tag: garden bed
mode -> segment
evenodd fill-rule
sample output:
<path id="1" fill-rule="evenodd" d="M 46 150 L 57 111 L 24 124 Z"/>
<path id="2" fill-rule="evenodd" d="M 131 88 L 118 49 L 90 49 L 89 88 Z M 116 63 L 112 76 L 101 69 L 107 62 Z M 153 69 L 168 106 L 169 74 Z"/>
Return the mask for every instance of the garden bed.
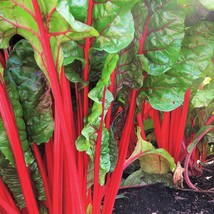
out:
<path id="1" fill-rule="evenodd" d="M 114 214 L 150 214 L 154 213 L 163 214 L 169 213 L 172 214 L 176 213 L 181 214 L 191 214 L 214 213 L 214 194 L 205 192 L 195 192 L 191 190 L 184 184 L 184 189 L 180 190 L 167 187 L 162 184 L 155 184 L 142 187 L 122 190 L 118 193 L 124 196 L 123 198 L 117 199 L 115 205 Z M 200 177 L 191 178 L 191 180 L 198 188 L 207 189 L 211 189 L 214 185 L 214 164 L 207 166 Z"/>

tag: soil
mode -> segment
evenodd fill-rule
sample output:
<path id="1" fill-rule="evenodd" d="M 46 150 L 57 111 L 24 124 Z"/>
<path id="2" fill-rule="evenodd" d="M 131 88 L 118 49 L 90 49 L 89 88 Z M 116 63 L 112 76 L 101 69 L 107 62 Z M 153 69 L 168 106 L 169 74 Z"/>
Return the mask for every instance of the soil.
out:
<path id="1" fill-rule="evenodd" d="M 148 185 L 148 186 L 120 190 L 118 194 L 123 197 L 116 200 L 114 208 L 113 214 L 214 214 L 214 193 L 202 192 L 196 192 L 188 188 L 184 182 L 184 189 L 180 189 L 170 188 L 161 184 Z M 214 187 L 214 164 L 211 164 L 204 169 L 202 175 L 199 177 L 192 177 L 190 178 L 193 184 L 199 188 L 204 189 L 210 189 Z"/>

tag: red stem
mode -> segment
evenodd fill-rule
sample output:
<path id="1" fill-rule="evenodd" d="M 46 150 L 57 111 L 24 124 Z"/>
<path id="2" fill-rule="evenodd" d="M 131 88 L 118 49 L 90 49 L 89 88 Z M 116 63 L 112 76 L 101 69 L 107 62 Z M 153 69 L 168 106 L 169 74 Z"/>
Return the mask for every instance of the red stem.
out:
<path id="1" fill-rule="evenodd" d="M 162 140 L 162 148 L 166 149 L 167 151 L 168 149 L 169 142 L 170 122 L 170 112 L 165 112 L 164 111 L 162 124 L 161 128 Z"/>
<path id="2" fill-rule="evenodd" d="M 177 140 L 175 146 L 175 152 L 174 157 L 176 163 L 179 159 L 180 153 L 182 147 L 182 143 L 184 135 L 185 128 L 187 115 L 188 113 L 188 109 L 190 97 L 190 89 L 188 90 L 187 91 L 185 95 L 183 108 L 180 120 L 178 133 L 177 134 Z"/>
<path id="3" fill-rule="evenodd" d="M 89 70 L 90 64 L 89 55 L 89 51 L 91 44 L 91 40 L 88 36 L 85 41 L 84 56 L 86 62 L 83 74 L 83 80 L 88 81 L 89 79 Z M 89 89 L 88 84 L 83 90 L 83 97 L 84 103 L 83 108 L 84 106 L 83 113 L 84 117 L 86 117 L 88 113 L 89 104 L 88 103 L 88 95 Z M 88 11 L 87 24 L 89 27 L 92 23 L 92 19 L 93 3 L 94 5 L 93 0 L 88 0 Z"/>
<path id="4" fill-rule="evenodd" d="M 39 213 L 32 186 L 31 187 L 31 182 L 27 167 L 26 166 L 19 136 L 15 121 L 14 116 L 10 108 L 10 106 L 6 97 L 5 90 L 0 82 L 0 111 L 4 124 L 9 140 L 10 144 L 14 157 L 16 166 L 20 181 L 21 186 L 28 211 L 33 214 Z"/>
<path id="5" fill-rule="evenodd" d="M 52 180 L 53 176 L 53 142 L 52 137 L 45 145 L 45 162 L 47 173 L 48 179 L 48 183 L 50 194 L 51 195 L 52 195 L 53 179 Z"/>
<path id="6" fill-rule="evenodd" d="M 214 120 L 214 115 L 213 115 L 209 118 L 208 119 L 205 124 L 208 125 L 210 125 Z"/>
<path id="7" fill-rule="evenodd" d="M 189 172 L 188 167 L 189 169 L 189 164 L 192 153 L 196 147 L 197 145 L 197 143 L 196 143 L 192 149 L 186 156 L 184 166 L 185 169 L 184 174 L 185 180 L 188 186 L 193 189 L 196 190 L 198 190 L 198 188 L 194 186 L 194 183 L 193 185 L 189 178 Z M 211 127 L 205 131 L 198 137 L 197 142 L 200 142 L 201 139 L 209 132 L 213 130 L 214 130 L 214 127 L 213 126 Z"/>
<path id="8" fill-rule="evenodd" d="M 17 212 L 17 210 L 12 207 L 1 197 L 0 198 L 0 206 L 3 210 L 4 211 L 6 212 L 4 213 L 15 214 L 19 214 L 19 212 Z"/>
<path id="9" fill-rule="evenodd" d="M 128 148 L 131 131 L 134 115 L 136 104 L 136 102 L 137 90 L 133 90 L 132 93 L 131 97 L 130 106 L 127 118 L 122 136 L 120 143 L 119 151 L 118 162 L 114 171 L 111 176 L 112 177 L 108 180 L 105 198 L 103 208 L 103 214 L 107 214 L 112 213 L 112 211 L 117 192 L 119 188 L 121 177 L 122 177 L 123 167 L 125 161 Z"/>
<path id="10" fill-rule="evenodd" d="M 53 174 L 53 189 L 51 213 L 56 214 L 61 214 L 62 212 L 62 187 L 63 169 L 62 165 L 63 161 L 63 155 L 62 138 L 62 134 L 60 124 L 60 119 L 58 114 L 55 114 L 55 120 L 54 139 L 54 158 L 53 167 L 54 165 Z"/>
<path id="11" fill-rule="evenodd" d="M 147 33 L 149 25 L 151 18 L 151 16 L 148 16 L 144 27 L 143 34 L 141 38 L 140 43 L 139 52 L 137 53 L 142 54 L 143 52 L 144 45 L 147 35 Z"/>
<path id="12" fill-rule="evenodd" d="M 43 17 L 41 13 L 39 5 L 37 0 L 32 0 L 33 5 L 35 13 L 35 19 L 37 22 L 40 33 L 39 37 L 43 51 L 46 64 L 45 66 L 47 69 L 48 76 L 50 80 L 50 83 L 55 101 L 55 105 L 57 114 L 60 119 L 61 129 L 63 131 L 64 145 L 65 153 L 66 153 L 69 166 L 68 165 L 70 184 L 72 185 L 72 189 L 74 193 L 71 197 L 75 198 L 76 203 L 72 204 L 75 206 L 77 214 L 81 213 L 85 213 L 82 197 L 80 191 L 80 184 L 77 177 L 78 176 L 76 163 L 75 156 L 75 152 L 71 143 L 75 143 L 75 138 L 74 134 L 69 132 L 69 118 L 66 117 L 65 112 L 65 107 L 64 105 L 59 82 L 58 77 L 58 73 L 53 58 L 50 43 L 50 39 L 43 22 Z"/>
<path id="13" fill-rule="evenodd" d="M 20 213 L 20 212 L 15 203 L 13 198 L 12 198 L 11 194 L 8 189 L 5 185 L 1 178 L 0 179 L 0 198 L 1 196 L 3 200 L 4 199 L 8 204 L 9 205 L 15 210 L 18 212 L 16 213 Z"/>

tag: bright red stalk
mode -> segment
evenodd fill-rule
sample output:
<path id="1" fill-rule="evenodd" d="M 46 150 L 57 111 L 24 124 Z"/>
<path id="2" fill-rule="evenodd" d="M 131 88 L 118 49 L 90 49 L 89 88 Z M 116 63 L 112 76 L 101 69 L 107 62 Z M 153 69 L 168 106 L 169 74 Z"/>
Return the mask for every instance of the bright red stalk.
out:
<path id="1" fill-rule="evenodd" d="M 10 108 L 10 106 L 6 97 L 5 90 L 2 84 L 0 82 L 0 111 L 9 140 L 12 151 L 13 152 L 17 170 L 21 186 L 28 211 L 33 214 L 39 213 L 36 201 L 34 196 L 33 189 L 31 185 L 30 177 L 26 166 L 20 140 L 19 137 L 18 132 L 15 121 L 14 116 Z"/>
<path id="2" fill-rule="evenodd" d="M 0 197 L 5 200 L 8 204 L 9 205 L 15 210 L 18 212 L 16 213 L 20 213 L 20 212 L 15 203 L 13 198 L 12 197 L 11 193 L 9 191 L 5 185 L 1 178 L 0 179 Z"/>
<path id="3" fill-rule="evenodd" d="M 15 214 L 19 214 L 19 212 L 17 212 L 17 210 L 10 206 L 4 199 L 0 197 L 0 206 L 3 210 L 4 211 L 6 212 L 4 213 Z"/>
<path id="4" fill-rule="evenodd" d="M 125 125 L 122 136 L 120 142 L 119 151 L 118 162 L 114 171 L 112 174 L 110 179 L 108 180 L 106 192 L 103 209 L 103 214 L 108 214 L 112 212 L 113 207 L 115 199 L 117 193 L 119 188 L 120 182 L 122 176 L 124 163 L 126 158 L 127 150 L 128 148 L 131 131 L 134 115 L 136 104 L 136 102 L 137 90 L 133 90 L 131 96 L 129 111 L 127 117 Z"/>
<path id="5" fill-rule="evenodd" d="M 185 169 L 184 174 L 185 180 L 188 186 L 193 189 L 196 190 L 198 190 L 198 188 L 193 185 L 189 178 L 189 164 L 191 157 L 192 154 L 197 145 L 197 143 L 196 143 L 190 152 L 190 153 L 187 154 L 185 160 L 184 167 Z M 214 127 L 213 126 L 209 128 L 205 131 L 198 137 L 197 142 L 200 142 L 205 135 L 211 131 L 214 130 Z"/>
<path id="6" fill-rule="evenodd" d="M 51 195 L 52 195 L 53 179 L 52 180 L 53 176 L 53 142 L 52 138 L 48 141 L 50 142 L 45 143 L 45 164 L 47 172 L 48 180 L 49 182 L 48 183 L 50 194 Z"/>
<path id="7" fill-rule="evenodd" d="M 182 108 L 181 106 L 175 109 L 176 110 L 171 111 L 170 126 L 170 128 L 169 133 L 170 131 L 169 137 L 169 141 L 168 150 L 171 155 L 174 156 L 175 152 L 175 145 L 177 137 L 178 127 L 179 127 L 180 117 Z"/>
<path id="8" fill-rule="evenodd" d="M 174 157 L 176 163 L 179 159 L 180 151 L 181 151 L 182 143 L 184 135 L 185 128 L 186 124 L 186 122 L 188 111 L 190 96 L 190 89 L 188 90 L 187 91 L 185 95 L 183 107 L 182 114 L 181 114 L 179 129 L 177 135 L 177 140 L 175 146 L 175 152 Z"/>
<path id="9" fill-rule="evenodd" d="M 62 185 L 63 173 L 63 160 L 62 133 L 60 123 L 60 119 L 58 114 L 55 114 L 55 120 L 54 139 L 54 151 L 53 176 L 53 195 L 52 202 L 51 213 L 56 214 L 61 214 L 62 212 L 62 191 L 63 183 Z"/>
<path id="10" fill-rule="evenodd" d="M 164 112 L 163 117 L 162 126 L 161 126 L 162 142 L 162 148 L 166 149 L 167 151 L 169 146 L 169 142 L 170 126 L 170 112 Z"/>
<path id="11" fill-rule="evenodd" d="M 64 105 L 59 82 L 58 75 L 51 51 L 50 40 L 47 30 L 44 25 L 43 20 L 43 16 L 40 10 L 39 4 L 38 4 L 37 0 L 32 0 L 33 5 L 35 13 L 35 19 L 38 25 L 39 31 L 39 38 L 44 51 L 43 52 L 46 64 L 47 71 L 52 91 L 55 101 L 55 105 L 56 111 L 61 122 L 61 128 L 63 132 L 64 144 L 65 153 L 66 153 L 69 166 L 68 165 L 69 175 L 69 182 L 72 186 L 74 193 L 71 197 L 75 197 L 76 201 L 73 205 L 75 206 L 77 214 L 81 213 L 85 213 L 82 197 L 80 191 L 80 184 L 77 177 L 78 176 L 76 163 L 75 156 L 75 152 L 71 143 L 75 143 L 75 138 L 72 132 L 70 134 L 68 126 L 69 118 L 66 117 L 64 109 Z"/>
<path id="12" fill-rule="evenodd" d="M 146 39 L 149 26 L 150 20 L 151 20 L 151 16 L 148 16 L 144 27 L 143 34 L 140 41 L 139 40 L 140 44 L 139 42 L 140 45 L 138 53 L 141 54 L 143 53 L 144 44 Z"/>
<path id="13" fill-rule="evenodd" d="M 91 40 L 88 36 L 85 41 L 84 56 L 86 62 L 85 67 L 83 73 L 83 80 L 88 81 L 89 79 L 89 69 L 90 65 L 89 56 L 89 51 L 91 44 Z M 89 109 L 88 102 L 88 95 L 89 89 L 88 84 L 83 90 L 83 97 L 84 103 L 83 108 L 84 106 L 83 113 L 84 117 L 86 117 L 88 113 L 88 107 Z M 93 0 L 88 0 L 88 10 L 87 25 L 89 25 L 89 27 L 92 23 L 92 17 L 93 3 L 94 5 Z"/>

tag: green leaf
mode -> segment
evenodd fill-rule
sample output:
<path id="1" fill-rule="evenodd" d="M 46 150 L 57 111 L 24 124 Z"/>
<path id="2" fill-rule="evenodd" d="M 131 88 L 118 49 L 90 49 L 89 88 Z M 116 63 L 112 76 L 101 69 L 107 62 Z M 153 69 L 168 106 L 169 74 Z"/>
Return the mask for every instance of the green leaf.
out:
<path id="1" fill-rule="evenodd" d="M 149 174 L 145 172 L 141 169 L 138 170 L 130 174 L 125 180 L 122 184 L 122 186 L 131 186 L 129 187 L 135 186 L 139 186 L 158 183 L 163 183 L 168 186 L 173 187 L 172 176 L 171 174 L 162 174 L 164 175 L 158 174 Z"/>
<path id="2" fill-rule="evenodd" d="M 134 44 L 132 44 L 120 54 L 120 56 L 117 67 L 118 67 L 117 72 L 117 84 L 118 82 L 117 88 L 121 88 L 124 85 L 135 89 L 140 88 L 143 86 L 143 80 L 145 71 L 148 71 L 148 60 L 143 56 L 145 55 L 139 55 L 136 53 Z"/>
<path id="3" fill-rule="evenodd" d="M 174 160 L 166 150 L 162 149 L 154 149 L 156 150 L 146 152 L 146 154 L 143 154 L 142 157 L 139 158 L 141 167 L 143 170 L 144 171 L 149 174 L 166 174 L 171 171 L 173 172 L 175 168 L 175 165 Z"/>
<path id="4" fill-rule="evenodd" d="M 173 159 L 167 151 L 161 148 L 159 149 L 155 149 L 155 148 L 151 143 L 146 141 L 142 139 L 141 135 L 140 134 L 141 130 L 138 126 L 137 133 L 137 137 L 138 139 L 137 144 L 134 151 L 130 157 L 130 158 L 142 152 L 142 156 L 139 158 L 140 164 L 141 167 L 143 171 L 149 174 L 166 174 L 170 171 L 174 171 L 175 167 L 174 159 Z"/>
<path id="5" fill-rule="evenodd" d="M 200 0 L 177 0 L 178 3 L 180 7 L 182 7 L 185 13 L 185 25 L 187 26 L 191 26 L 195 24 L 206 17 L 210 11 L 203 7 L 203 6 L 200 2 Z"/>
<path id="6" fill-rule="evenodd" d="M 18 34 L 22 36 L 28 40 L 32 45 L 35 52 L 35 58 L 40 68 L 47 74 L 47 71 L 50 65 L 47 64 L 47 57 L 44 53 L 44 44 L 50 43 L 51 53 L 54 63 L 54 65 L 58 72 L 60 73 L 63 59 L 63 52 L 60 44 L 72 40 L 81 40 L 87 37 L 97 36 L 98 34 L 94 28 L 89 26 L 74 19 L 73 15 L 70 13 L 67 1 L 63 0 L 57 4 L 57 0 L 46 1 L 40 0 L 36 1 L 39 5 L 41 14 L 43 14 L 43 18 L 42 22 L 39 18 L 39 14 L 35 14 L 34 10 L 35 2 L 33 1 L 14 1 L 7 0 L 3 1 L 0 1 L 0 48 L 7 48 L 9 40 L 13 35 Z M 45 28 L 46 33 L 41 40 L 42 28 Z"/>
<path id="7" fill-rule="evenodd" d="M 206 8 L 210 10 L 214 10 L 214 4 L 213 0 L 199 0 L 202 5 Z"/>
<path id="8" fill-rule="evenodd" d="M 79 21 L 84 22 L 82 23 L 86 23 L 87 15 L 88 4 L 88 0 L 67 0 L 67 5 L 68 3 L 70 13 Z"/>
<path id="9" fill-rule="evenodd" d="M 208 85 L 204 86 L 202 90 L 198 90 L 194 97 L 192 98 L 191 103 L 194 108 L 208 107 L 208 106 L 214 99 L 214 81 L 212 80 Z"/>
<path id="10" fill-rule="evenodd" d="M 145 56 L 149 62 L 149 68 L 148 73 L 152 75 L 159 75 L 165 72 L 171 68 L 176 62 L 178 58 L 180 51 L 184 34 L 184 14 L 182 9 L 178 7 L 176 1 L 160 0 L 155 1 L 143 1 L 135 5 L 133 9 L 133 14 L 135 22 L 135 27 L 136 31 L 135 36 L 136 42 L 141 44 L 138 46 L 142 46 L 142 51 Z"/>
<path id="11" fill-rule="evenodd" d="M 185 92 L 189 88 L 190 88 L 194 81 L 201 77 L 205 78 L 206 74 L 212 73 L 213 67 L 212 59 L 214 56 L 214 24 L 210 22 L 206 21 L 201 21 L 200 23 L 187 29 L 180 54 L 180 55 L 175 65 L 168 71 L 163 74 L 158 76 L 154 76 L 148 75 L 144 83 L 143 90 L 140 94 L 138 98 L 142 101 L 146 96 L 153 108 L 164 111 L 168 111 L 172 110 L 176 108 L 182 104 Z"/>
<path id="12" fill-rule="evenodd" d="M 7 185 L 11 192 L 19 208 L 23 208 L 26 206 L 25 203 L 24 197 L 22 193 L 22 192 L 18 175 L 15 167 L 12 167 L 9 163 L 9 161 L 5 159 L 4 155 L 0 152 L 0 176 Z"/>
<path id="13" fill-rule="evenodd" d="M 134 23 L 132 15 L 130 10 L 133 6 L 138 0 L 130 0 L 128 1 L 109 1 L 105 2 L 101 1 L 95 1 L 100 3 L 99 4 L 95 4 L 93 10 L 93 20 L 92 25 L 96 28 L 100 35 L 101 36 L 97 37 L 92 45 L 92 47 L 98 50 L 103 50 L 109 53 L 116 53 L 130 44 L 134 37 Z"/>
<path id="14" fill-rule="evenodd" d="M 19 208 L 23 208 L 26 207 L 26 206 L 23 194 L 21 189 L 20 182 L 17 172 L 16 168 L 10 164 L 8 160 L 6 160 L 4 155 L 3 155 L 0 150 L 0 176 L 7 185 L 13 196 Z M 35 191 L 35 195 L 37 195 L 38 200 L 42 201 L 46 200 L 46 196 L 44 188 L 42 179 L 39 172 L 38 167 L 36 162 L 32 162 L 30 165 L 30 172 L 35 183 L 36 190 Z"/>
<path id="15" fill-rule="evenodd" d="M 17 43 L 14 49 L 10 55 L 7 65 L 6 75 L 10 76 L 9 80 L 17 89 L 18 95 L 18 99 L 24 112 L 23 117 L 25 124 L 27 132 L 27 136 L 28 140 L 31 144 L 34 143 L 40 144 L 48 141 L 52 135 L 54 127 L 52 107 L 52 102 L 50 88 L 45 77 L 37 65 L 34 58 L 34 53 L 32 48 L 26 40 L 22 40 Z"/>
<path id="16" fill-rule="evenodd" d="M 63 64 L 65 66 L 69 64 L 70 64 L 76 60 L 77 60 L 81 61 L 84 65 L 85 62 L 84 58 L 83 49 L 79 46 L 77 42 L 71 41 L 65 43 L 64 44 L 63 42 L 62 47 L 64 57 Z"/>
<path id="17" fill-rule="evenodd" d="M 69 2 L 66 0 L 62 0 L 60 1 L 59 1 L 57 6 L 57 10 L 64 19 L 70 24 L 71 28 L 75 30 L 78 34 L 76 34 L 80 36 L 79 40 L 85 37 L 92 36 L 98 36 L 99 34 L 94 28 L 76 20 L 75 19 L 71 12 L 69 8 Z M 82 34 L 82 35 L 80 34 L 81 32 Z M 61 30 L 61 25 L 60 28 Z"/>

